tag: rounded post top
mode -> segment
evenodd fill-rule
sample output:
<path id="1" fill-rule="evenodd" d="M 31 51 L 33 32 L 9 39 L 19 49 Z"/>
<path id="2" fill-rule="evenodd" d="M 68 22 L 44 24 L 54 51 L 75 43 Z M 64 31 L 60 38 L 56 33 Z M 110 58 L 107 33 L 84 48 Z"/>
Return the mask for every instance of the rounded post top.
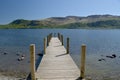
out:
<path id="1" fill-rule="evenodd" d="M 35 46 L 35 44 L 30 44 L 30 46 Z"/>
<path id="2" fill-rule="evenodd" d="M 69 39 L 69 37 L 66 38 Z"/>
<path id="3" fill-rule="evenodd" d="M 46 38 L 45 36 L 44 41 Z"/>
<path id="4" fill-rule="evenodd" d="M 81 45 L 86 47 L 86 45 L 84 44 Z"/>

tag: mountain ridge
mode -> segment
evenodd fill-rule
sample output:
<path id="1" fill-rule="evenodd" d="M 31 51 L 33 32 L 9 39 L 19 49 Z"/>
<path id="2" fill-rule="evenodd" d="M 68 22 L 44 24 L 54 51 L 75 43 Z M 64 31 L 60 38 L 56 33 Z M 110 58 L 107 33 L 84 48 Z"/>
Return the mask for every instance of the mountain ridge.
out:
<path id="1" fill-rule="evenodd" d="M 120 16 L 118 16 L 106 14 L 107 15 L 90 15 L 86 17 L 78 16 L 74 16 L 58 17 L 52 17 L 40 20 L 29 20 L 19 19 L 15 20 L 10 23 L 6 25 L 4 25 L 4 28 L 101 28 L 101 27 L 105 28 L 103 27 L 108 28 L 119 28 L 120 24 L 119 25 L 120 21 Z"/>

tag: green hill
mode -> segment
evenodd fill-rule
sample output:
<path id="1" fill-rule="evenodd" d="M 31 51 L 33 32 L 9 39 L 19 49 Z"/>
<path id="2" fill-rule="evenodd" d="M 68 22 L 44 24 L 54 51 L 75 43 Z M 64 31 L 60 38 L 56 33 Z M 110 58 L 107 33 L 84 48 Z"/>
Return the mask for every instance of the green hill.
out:
<path id="1" fill-rule="evenodd" d="M 115 28 L 119 29 L 120 27 L 120 16 L 106 15 L 89 15 L 91 16 L 83 17 L 75 16 L 59 17 L 53 17 L 41 20 L 29 20 L 19 19 L 15 20 L 10 23 L 6 25 L 0 25 L 0 28 L 11 29 L 11 28 L 18 29 L 18 28 L 21 29 L 26 29 L 31 28 L 29 29 L 33 28 L 31 29 L 35 28 L 33 29 L 38 28 L 65 28 L 74 29 L 78 28 L 76 29 L 83 28 L 113 28 L 117 29 Z"/>

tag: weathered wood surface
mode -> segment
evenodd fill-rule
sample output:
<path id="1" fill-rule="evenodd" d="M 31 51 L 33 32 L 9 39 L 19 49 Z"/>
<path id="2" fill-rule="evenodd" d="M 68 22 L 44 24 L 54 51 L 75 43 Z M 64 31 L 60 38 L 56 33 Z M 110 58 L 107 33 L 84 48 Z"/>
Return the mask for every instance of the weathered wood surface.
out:
<path id="1" fill-rule="evenodd" d="M 34 80 L 35 80 L 35 46 L 36 45 L 32 44 L 30 46 L 30 55 L 31 59 L 30 57 L 31 61 L 30 59 L 31 63 L 31 79 Z"/>
<path id="2" fill-rule="evenodd" d="M 66 50 L 65 48 L 57 37 L 52 37 L 50 41 L 49 45 L 46 49 L 46 53 L 43 57 L 41 62 L 37 70 L 36 75 L 37 80 L 78 80 L 79 76 L 80 78 L 80 73 L 79 69 L 74 62 L 69 54 L 66 54 Z"/>

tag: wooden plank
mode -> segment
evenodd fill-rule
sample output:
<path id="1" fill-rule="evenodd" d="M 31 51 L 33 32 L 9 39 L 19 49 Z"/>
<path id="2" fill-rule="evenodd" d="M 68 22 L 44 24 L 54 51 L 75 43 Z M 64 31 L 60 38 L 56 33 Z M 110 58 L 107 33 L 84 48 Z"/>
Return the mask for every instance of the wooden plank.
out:
<path id="1" fill-rule="evenodd" d="M 66 54 L 66 50 L 65 48 L 57 37 L 52 37 L 50 41 L 49 45 L 46 49 L 46 53 L 43 57 L 41 62 L 37 70 L 36 75 L 37 80 L 76 80 L 80 77 L 80 73 L 79 68 L 78 68 L 69 54 Z"/>

